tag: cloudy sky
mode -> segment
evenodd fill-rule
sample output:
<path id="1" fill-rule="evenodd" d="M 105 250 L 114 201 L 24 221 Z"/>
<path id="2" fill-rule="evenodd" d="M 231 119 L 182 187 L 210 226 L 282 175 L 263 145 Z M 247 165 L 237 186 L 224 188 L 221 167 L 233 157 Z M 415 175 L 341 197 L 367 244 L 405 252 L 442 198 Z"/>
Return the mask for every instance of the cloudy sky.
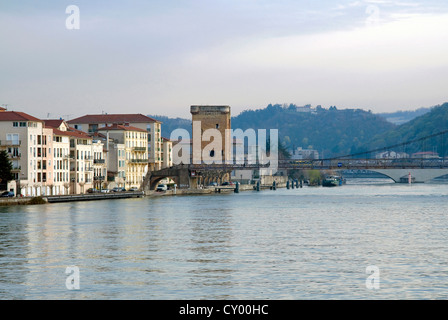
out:
<path id="1" fill-rule="evenodd" d="M 262 108 L 271 103 L 288 103 L 330 106 L 335 105 L 339 108 L 360 108 L 379 113 L 433 106 L 448 101 L 448 1 L 406 0 L 400 1 L 378 0 L 363 1 L 261 0 L 178 0 L 153 1 L 143 0 L 120 1 L 0 0 L 0 105 L 7 105 L 9 110 L 24 111 L 38 117 L 69 119 L 89 113 L 132 113 L 155 114 L 190 118 L 189 106 L 195 104 L 223 104 L 231 106 L 233 116 L 246 109 Z M 79 29 L 73 29 L 78 21 L 75 11 L 66 11 L 71 4 L 79 7 Z"/>

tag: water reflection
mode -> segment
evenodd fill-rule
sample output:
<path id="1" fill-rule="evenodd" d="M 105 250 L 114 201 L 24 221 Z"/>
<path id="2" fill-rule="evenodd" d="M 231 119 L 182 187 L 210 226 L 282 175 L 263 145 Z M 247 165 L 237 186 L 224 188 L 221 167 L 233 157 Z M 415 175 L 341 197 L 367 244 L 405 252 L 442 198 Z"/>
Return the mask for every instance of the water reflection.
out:
<path id="1" fill-rule="evenodd" d="M 448 275 L 447 229 L 448 185 L 419 185 L 409 186 L 385 184 L 374 186 L 350 182 L 344 187 L 332 189 L 310 188 L 205 196 L 165 197 L 13 207 L 0 207 L 0 298 L 5 299 L 301 299 L 443 299 L 447 297 Z M 376 264 L 381 270 L 381 289 L 376 292 L 365 288 L 365 268 Z M 79 266 L 81 275 L 81 290 L 71 291 L 65 287 L 65 268 L 70 265 Z"/>

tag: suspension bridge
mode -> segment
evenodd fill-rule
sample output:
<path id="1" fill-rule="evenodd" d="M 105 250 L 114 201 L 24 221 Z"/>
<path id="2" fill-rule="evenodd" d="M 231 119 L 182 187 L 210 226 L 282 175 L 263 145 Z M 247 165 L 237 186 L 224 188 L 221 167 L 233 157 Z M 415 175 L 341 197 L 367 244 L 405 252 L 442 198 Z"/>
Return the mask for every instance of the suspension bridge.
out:
<path id="1" fill-rule="evenodd" d="M 265 164 L 255 163 L 245 160 L 240 162 L 232 161 L 208 164 L 183 164 L 148 173 L 143 184 L 146 188 L 153 190 L 161 179 L 168 177 L 172 179 L 182 188 L 192 188 L 192 180 L 205 175 L 209 172 L 218 172 L 222 175 L 227 174 L 235 170 L 265 170 L 265 172 L 286 172 L 286 174 L 292 170 L 319 170 L 323 171 L 366 170 L 379 173 L 390 178 L 398 183 L 411 181 L 417 183 L 427 183 L 434 179 L 448 174 L 448 163 L 445 152 L 445 136 L 448 132 L 444 131 L 390 146 L 375 149 L 326 159 L 303 159 L 299 160 L 289 159 L 278 159 Z M 395 153 L 394 157 L 377 155 L 387 151 Z M 431 152 L 423 152 L 429 148 L 433 148 Z M 435 152 L 440 149 L 440 154 Z"/>

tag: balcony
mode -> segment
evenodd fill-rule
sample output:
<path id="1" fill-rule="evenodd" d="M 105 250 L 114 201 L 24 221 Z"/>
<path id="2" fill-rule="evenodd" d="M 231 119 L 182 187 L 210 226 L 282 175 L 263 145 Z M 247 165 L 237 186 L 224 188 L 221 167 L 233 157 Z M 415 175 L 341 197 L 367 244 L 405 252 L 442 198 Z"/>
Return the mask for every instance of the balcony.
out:
<path id="1" fill-rule="evenodd" d="M 129 162 L 132 163 L 139 163 L 141 164 L 148 163 L 148 159 L 130 159 Z"/>
<path id="2" fill-rule="evenodd" d="M 89 166 L 85 166 L 85 171 L 93 171 L 93 167 Z"/>
<path id="3" fill-rule="evenodd" d="M 94 164 L 105 164 L 105 159 L 94 159 Z"/>
<path id="4" fill-rule="evenodd" d="M 106 177 L 104 176 L 94 176 L 94 180 L 97 181 L 102 181 L 106 179 Z"/>
<path id="5" fill-rule="evenodd" d="M 20 146 L 21 144 L 21 140 L 0 140 L 0 146 Z"/>
<path id="6" fill-rule="evenodd" d="M 133 151 L 136 152 L 144 152 L 148 149 L 145 147 L 133 147 Z"/>

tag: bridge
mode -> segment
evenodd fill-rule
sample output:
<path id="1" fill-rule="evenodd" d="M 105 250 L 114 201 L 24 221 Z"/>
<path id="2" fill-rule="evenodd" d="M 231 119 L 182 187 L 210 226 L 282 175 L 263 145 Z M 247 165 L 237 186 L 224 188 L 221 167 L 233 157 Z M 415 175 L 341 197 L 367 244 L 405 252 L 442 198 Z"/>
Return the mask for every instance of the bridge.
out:
<path id="1" fill-rule="evenodd" d="M 326 160 L 309 160 L 285 161 L 279 164 L 279 168 L 290 170 L 331 170 L 335 171 L 350 170 L 367 170 L 379 173 L 390 178 L 396 182 L 407 182 L 410 174 L 412 182 L 423 183 L 428 182 L 434 179 L 448 174 L 448 161 L 440 159 L 330 159 Z"/>
<path id="2" fill-rule="evenodd" d="M 426 183 L 434 179 L 448 174 L 448 161 L 437 159 L 406 159 L 406 161 L 398 160 L 366 159 L 318 159 L 316 160 L 279 160 L 275 171 L 308 170 L 333 171 L 352 170 L 367 170 L 379 173 L 390 178 L 397 183 L 403 182 L 407 182 L 410 174 L 413 183 Z M 223 178 L 234 170 L 264 170 L 275 169 L 268 164 L 266 165 L 250 164 L 198 164 L 180 165 L 171 167 L 148 173 L 143 184 L 145 190 L 155 190 L 161 179 L 168 178 L 172 178 L 179 188 L 197 188 L 198 184 L 198 178 L 204 178 L 211 172 L 219 173 L 218 178 Z"/>
<path id="3" fill-rule="evenodd" d="M 210 177 L 221 180 L 229 176 L 233 170 L 252 170 L 273 169 L 287 173 L 293 170 L 310 170 L 331 171 L 354 170 L 367 170 L 381 174 L 390 178 L 397 183 L 411 181 L 417 183 L 426 183 L 434 179 L 448 174 L 448 162 L 445 157 L 444 144 L 446 131 L 441 132 L 395 145 L 369 151 L 347 155 L 334 158 L 301 160 L 282 159 L 273 164 L 252 164 L 248 162 L 238 163 L 188 164 L 175 166 L 148 173 L 143 183 L 143 190 L 154 190 L 157 186 L 158 182 L 164 178 L 172 178 L 179 188 L 197 188 L 199 178 L 202 182 L 212 181 Z M 442 139 L 442 152 L 443 158 L 439 157 L 427 158 L 423 157 L 381 158 L 374 158 L 370 155 L 387 150 L 425 150 L 431 139 Z"/>

